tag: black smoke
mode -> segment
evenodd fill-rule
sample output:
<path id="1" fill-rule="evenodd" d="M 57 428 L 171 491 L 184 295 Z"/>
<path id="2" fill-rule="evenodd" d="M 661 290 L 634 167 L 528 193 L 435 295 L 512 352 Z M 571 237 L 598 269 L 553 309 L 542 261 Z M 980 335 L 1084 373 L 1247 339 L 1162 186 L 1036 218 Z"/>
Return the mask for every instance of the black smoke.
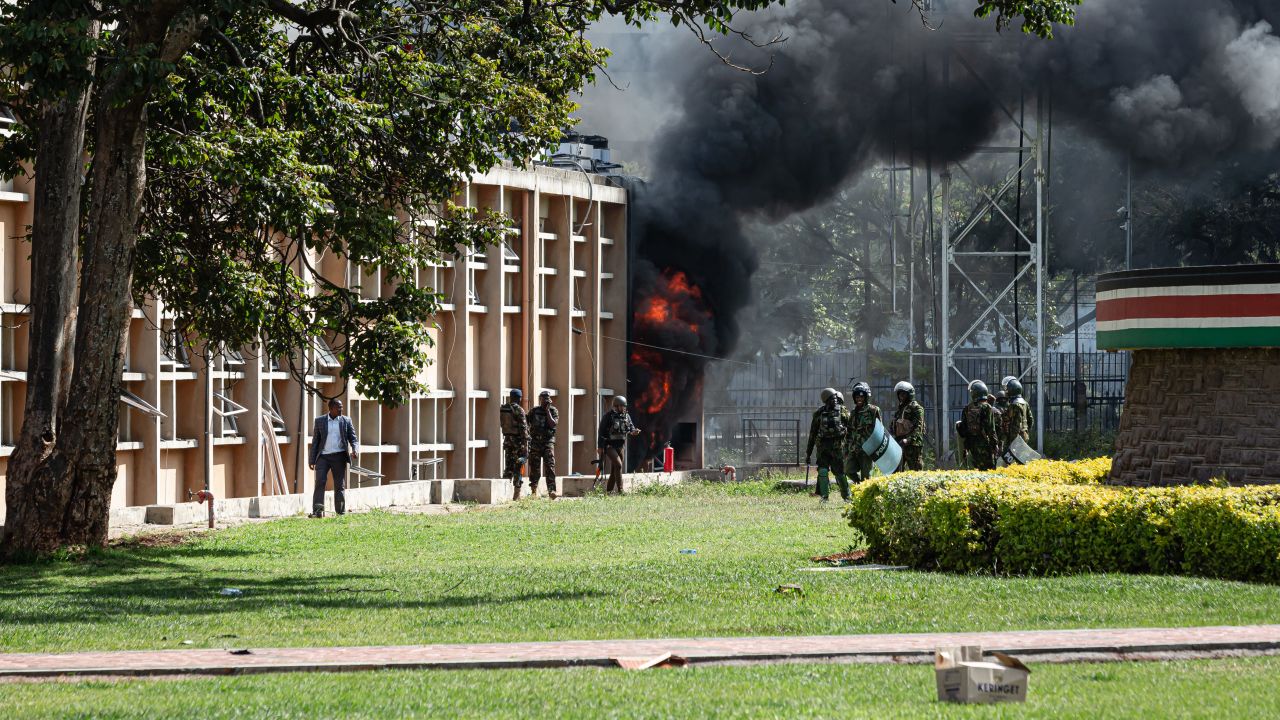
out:
<path id="1" fill-rule="evenodd" d="M 633 306 L 651 292 L 651 279 L 672 268 L 687 273 L 700 287 L 715 319 L 714 327 L 685 340 L 675 350 L 713 356 L 730 354 L 741 339 L 740 313 L 752 300 L 750 281 L 758 262 L 743 230 L 747 222 L 773 222 L 822 204 L 859 174 L 907 144 L 919 149 L 914 161 L 939 164 L 965 158 L 1007 126 L 1005 112 L 1025 89 L 1050 86 L 1056 120 L 1114 153 L 1131 157 L 1141 171 L 1189 175 L 1226 158 L 1271 157 L 1280 143 L 1280 3 L 1255 0 L 1089 0 L 1080 8 L 1077 27 L 1057 29 L 1058 38 L 1045 42 L 1010 30 L 997 35 L 991 21 L 971 18 L 971 0 L 953 0 L 928 17 L 931 30 L 907 4 L 875 0 L 801 0 L 793 5 L 739 20 L 738 27 L 759 38 L 784 33 L 786 42 L 762 51 L 729 43 L 735 62 L 770 68 L 759 76 L 731 69 L 697 43 L 669 44 L 655 70 L 670 83 L 663 96 L 678 105 L 677 118 L 654 136 L 648 161 L 649 183 L 637 188 L 632 201 L 635 266 Z M 700 378 L 707 360 L 693 355 L 666 352 L 666 359 L 681 377 Z M 682 396 L 669 415 L 678 417 L 697 398 Z M 657 344 L 671 339 L 636 335 L 636 341 Z"/>

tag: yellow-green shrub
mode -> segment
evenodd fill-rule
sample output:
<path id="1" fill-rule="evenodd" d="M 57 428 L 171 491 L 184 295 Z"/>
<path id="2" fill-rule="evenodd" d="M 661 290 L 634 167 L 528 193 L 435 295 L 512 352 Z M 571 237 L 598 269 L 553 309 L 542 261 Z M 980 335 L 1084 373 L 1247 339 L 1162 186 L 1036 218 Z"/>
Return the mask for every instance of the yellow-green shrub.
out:
<path id="1" fill-rule="evenodd" d="M 1103 457 L 1081 461 L 1039 460 L 1023 465 L 1015 465 L 998 468 L 994 472 L 1003 476 L 1040 482 L 1062 484 L 1099 484 L 1105 481 L 1110 472 L 1111 458 Z"/>
<path id="2" fill-rule="evenodd" d="M 993 473 L 965 472 L 905 473 L 860 484 L 846 512 L 849 523 L 866 537 L 872 557 L 885 562 L 956 571 L 984 570 L 1014 574 L 1055 573 L 1087 571 L 1176 572 L 1246 580 L 1280 581 L 1280 488 L 1125 488 L 1097 484 L 1109 463 L 1101 459 L 1075 463 L 1038 462 L 1012 469 L 1027 477 L 1012 476 L 1007 467 Z"/>

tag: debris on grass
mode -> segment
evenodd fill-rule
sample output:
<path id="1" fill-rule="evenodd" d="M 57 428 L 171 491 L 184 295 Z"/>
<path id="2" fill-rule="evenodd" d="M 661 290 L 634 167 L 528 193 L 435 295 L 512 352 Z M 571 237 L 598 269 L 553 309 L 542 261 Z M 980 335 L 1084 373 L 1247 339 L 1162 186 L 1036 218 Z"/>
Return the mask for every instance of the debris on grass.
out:
<path id="1" fill-rule="evenodd" d="M 220 595 L 227 597 L 239 597 L 243 595 L 243 591 L 238 588 L 224 588 L 220 591 Z"/>
<path id="2" fill-rule="evenodd" d="M 686 667 L 690 662 L 685 658 L 668 652 L 652 657 L 624 657 L 610 658 L 615 663 L 620 667 L 628 670 L 640 670 L 654 668 Z"/>
<path id="3" fill-rule="evenodd" d="M 903 565 L 886 565 L 871 563 L 867 564 L 830 565 L 821 567 L 812 567 L 800 568 L 800 571 L 807 572 L 828 572 L 851 571 L 887 571 L 906 570 L 910 567 Z"/>
<path id="4" fill-rule="evenodd" d="M 679 554 L 690 555 L 694 555 L 698 553 L 698 549 L 683 549 L 679 550 Z"/>
<path id="5" fill-rule="evenodd" d="M 826 563 L 834 565 L 846 565 L 864 561 L 868 552 L 864 549 L 811 557 L 812 562 Z"/>
<path id="6" fill-rule="evenodd" d="M 796 595 L 803 598 L 805 595 L 803 588 L 797 584 L 785 584 L 777 586 L 775 592 L 779 594 L 790 595 Z"/>

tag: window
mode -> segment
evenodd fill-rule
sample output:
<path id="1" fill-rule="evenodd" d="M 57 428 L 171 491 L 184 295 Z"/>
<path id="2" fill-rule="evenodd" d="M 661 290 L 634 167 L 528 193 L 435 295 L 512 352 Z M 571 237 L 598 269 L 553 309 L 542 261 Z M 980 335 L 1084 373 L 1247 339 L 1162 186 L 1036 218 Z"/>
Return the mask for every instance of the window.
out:
<path id="1" fill-rule="evenodd" d="M 223 363 L 224 369 L 229 368 L 242 368 L 245 364 L 245 360 L 243 354 L 237 350 L 223 347 Z"/>
<path id="2" fill-rule="evenodd" d="M 322 340 L 318 339 L 315 341 L 316 357 L 316 362 L 319 367 L 326 370 L 333 370 L 341 368 L 341 363 L 332 349 Z"/>
<path id="3" fill-rule="evenodd" d="M 264 411 L 270 420 L 272 426 L 276 434 L 283 435 L 287 434 L 287 428 L 276 392 L 273 388 L 270 393 L 269 404 L 264 405 Z"/>
<path id="4" fill-rule="evenodd" d="M 176 371 L 189 369 L 190 365 L 184 336 L 175 328 L 169 327 L 161 335 L 161 353 L 160 366 L 162 370 L 168 369 Z"/>
<path id="5" fill-rule="evenodd" d="M 212 408 L 214 413 L 222 419 L 222 436 L 236 436 L 240 435 L 236 416 L 248 412 L 247 408 L 235 402 L 228 395 L 225 386 L 223 392 L 214 392 L 213 397 L 215 401 Z"/>
<path id="6" fill-rule="evenodd" d="M 502 246 L 503 250 L 503 259 L 505 264 L 512 265 L 519 265 L 520 261 L 520 257 L 512 248 L 508 242 L 504 242 Z"/>

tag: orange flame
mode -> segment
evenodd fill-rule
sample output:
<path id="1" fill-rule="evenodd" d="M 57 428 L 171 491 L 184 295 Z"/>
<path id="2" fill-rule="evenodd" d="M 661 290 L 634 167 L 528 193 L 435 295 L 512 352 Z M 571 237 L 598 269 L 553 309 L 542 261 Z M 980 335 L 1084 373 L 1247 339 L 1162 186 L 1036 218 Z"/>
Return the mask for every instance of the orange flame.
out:
<path id="1" fill-rule="evenodd" d="M 691 283 L 684 271 L 666 270 L 662 274 L 660 283 L 654 294 L 642 301 L 635 315 L 633 329 L 637 336 L 644 337 L 655 331 L 670 332 L 673 328 L 682 330 L 696 339 L 696 347 L 701 347 L 699 318 L 687 317 L 690 299 L 697 301 L 694 307 L 705 307 L 701 289 Z M 668 359 L 658 350 L 640 347 L 632 350 L 630 360 L 632 365 L 642 367 L 649 373 L 649 382 L 637 394 L 634 408 L 646 415 L 657 415 L 672 401 L 674 372 L 668 367 Z"/>

